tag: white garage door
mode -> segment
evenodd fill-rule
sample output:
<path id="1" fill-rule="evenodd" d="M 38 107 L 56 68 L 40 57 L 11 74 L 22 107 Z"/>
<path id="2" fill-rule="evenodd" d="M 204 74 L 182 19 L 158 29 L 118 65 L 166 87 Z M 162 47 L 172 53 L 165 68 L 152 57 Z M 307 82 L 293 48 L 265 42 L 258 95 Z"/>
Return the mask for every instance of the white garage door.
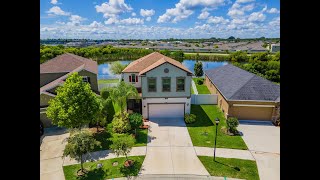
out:
<path id="1" fill-rule="evenodd" d="M 184 116 L 184 104 L 149 104 L 149 119 L 156 118 L 183 118 Z"/>

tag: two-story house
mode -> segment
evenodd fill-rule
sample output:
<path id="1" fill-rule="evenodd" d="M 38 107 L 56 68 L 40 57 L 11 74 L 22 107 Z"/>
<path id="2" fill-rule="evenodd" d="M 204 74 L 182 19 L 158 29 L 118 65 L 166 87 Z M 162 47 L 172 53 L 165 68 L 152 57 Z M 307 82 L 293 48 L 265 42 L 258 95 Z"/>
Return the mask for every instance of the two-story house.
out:
<path id="1" fill-rule="evenodd" d="M 55 97 L 56 93 L 55 91 L 57 87 L 61 86 L 69 75 L 76 72 L 83 77 L 83 81 L 90 83 L 92 90 L 98 94 L 98 86 L 97 79 L 98 67 L 97 62 L 92 60 L 75 55 L 73 54 L 67 53 L 58 56 L 40 65 L 40 120 L 44 125 L 44 127 L 49 127 L 51 124 L 51 120 L 47 118 L 46 113 L 46 109 L 48 105 L 49 100 Z"/>
<path id="2" fill-rule="evenodd" d="M 122 77 L 124 81 L 135 86 L 140 94 L 141 98 L 139 101 L 129 99 L 127 105 L 127 109 L 132 111 L 141 113 L 145 119 L 160 118 L 183 118 L 185 113 L 190 113 L 191 101 L 191 84 L 192 72 L 179 62 L 173 59 L 156 52 L 150 54 L 132 62 L 122 71 Z"/>

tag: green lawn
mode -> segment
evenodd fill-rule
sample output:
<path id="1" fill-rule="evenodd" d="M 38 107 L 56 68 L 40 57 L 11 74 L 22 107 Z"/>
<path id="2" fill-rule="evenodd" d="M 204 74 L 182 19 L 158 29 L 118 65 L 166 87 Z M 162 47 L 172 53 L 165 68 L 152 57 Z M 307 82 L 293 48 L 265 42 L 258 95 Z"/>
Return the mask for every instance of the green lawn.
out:
<path id="1" fill-rule="evenodd" d="M 111 159 L 104 160 L 93 162 L 88 162 L 84 163 L 84 168 L 90 171 L 86 174 L 87 175 L 81 177 L 77 177 L 76 173 L 80 168 L 80 164 L 72 165 L 63 167 L 64 175 L 66 180 L 92 180 L 109 179 L 114 178 L 125 177 L 129 175 L 132 176 L 137 176 L 142 164 L 145 157 L 146 156 L 132 156 L 128 158 L 135 161 L 135 162 L 133 166 L 129 168 L 125 168 L 123 165 L 125 159 L 124 157 Z M 102 163 L 103 164 L 102 168 L 98 169 L 96 168 L 98 163 Z M 115 162 L 116 160 L 118 163 L 118 165 L 113 167 L 112 163 Z"/>
<path id="2" fill-rule="evenodd" d="M 241 136 L 230 136 L 225 134 L 220 131 L 221 127 L 226 126 L 226 121 L 220 109 L 215 105 L 191 105 L 191 114 L 196 114 L 196 122 L 187 125 L 188 130 L 194 146 L 210 147 L 214 147 L 214 142 L 216 127 L 213 122 L 215 122 L 215 118 L 219 117 L 220 121 L 218 130 L 217 145 L 218 148 L 244 149 L 248 149 Z"/>
<path id="3" fill-rule="evenodd" d="M 105 84 L 114 83 L 118 83 L 119 81 L 119 79 L 99 79 L 98 82 L 98 84 Z"/>
<path id="4" fill-rule="evenodd" d="M 205 84 L 199 85 L 198 86 L 197 81 L 200 79 L 204 79 L 202 78 L 192 78 L 196 85 L 196 87 L 199 95 L 200 94 L 211 94 L 209 90 Z"/>
<path id="5" fill-rule="evenodd" d="M 236 178 L 250 180 L 259 180 L 259 176 L 257 168 L 256 162 L 251 160 L 246 160 L 230 158 L 224 158 L 216 157 L 216 161 L 213 160 L 213 157 L 203 156 L 198 156 L 198 157 L 207 170 L 211 176 L 218 176 L 223 177 Z"/>

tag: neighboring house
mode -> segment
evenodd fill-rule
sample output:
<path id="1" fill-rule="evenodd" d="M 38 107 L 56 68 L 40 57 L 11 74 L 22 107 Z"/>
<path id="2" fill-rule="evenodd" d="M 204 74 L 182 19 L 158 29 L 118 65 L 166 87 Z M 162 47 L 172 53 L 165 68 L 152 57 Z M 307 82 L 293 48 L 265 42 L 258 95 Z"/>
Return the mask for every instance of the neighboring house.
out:
<path id="1" fill-rule="evenodd" d="M 141 113 L 145 119 L 158 118 L 183 118 L 185 113 L 190 113 L 191 101 L 191 82 L 192 72 L 189 70 L 179 62 L 157 52 L 154 52 L 150 54 L 132 62 L 122 71 L 122 77 L 124 81 L 135 86 L 140 94 L 141 98 L 137 101 L 130 98 L 127 103 L 127 109 L 130 111 Z"/>
<path id="2" fill-rule="evenodd" d="M 271 44 L 271 47 L 270 52 L 276 52 L 280 51 L 280 43 L 276 44 Z"/>
<path id="3" fill-rule="evenodd" d="M 224 113 L 225 117 L 229 117 L 231 116 L 236 117 L 241 120 L 262 120 L 275 121 L 277 118 L 278 112 L 280 105 L 280 86 L 268 80 L 249 72 L 248 72 L 230 64 L 217 68 L 208 70 L 205 71 L 205 83 L 209 89 L 212 94 L 218 94 L 218 106 Z"/>
<path id="4" fill-rule="evenodd" d="M 77 71 L 79 75 L 83 76 L 83 81 L 90 83 L 91 87 L 94 92 L 98 94 L 98 86 L 97 79 L 98 67 L 97 62 L 92 60 L 81 57 L 70 53 L 66 53 L 58 56 L 40 65 L 40 120 L 44 125 L 44 127 L 49 127 L 51 124 L 51 120 L 48 119 L 46 115 L 46 109 L 48 105 L 49 100 L 55 97 L 56 93 L 55 91 L 57 87 L 61 86 L 69 75 Z"/>

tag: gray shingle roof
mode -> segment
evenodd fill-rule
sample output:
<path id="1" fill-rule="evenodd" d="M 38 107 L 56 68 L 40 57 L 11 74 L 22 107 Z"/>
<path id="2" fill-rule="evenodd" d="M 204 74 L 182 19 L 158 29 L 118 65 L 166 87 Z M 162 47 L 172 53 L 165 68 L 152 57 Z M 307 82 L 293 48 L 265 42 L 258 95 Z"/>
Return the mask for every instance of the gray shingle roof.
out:
<path id="1" fill-rule="evenodd" d="M 230 64 L 214 69 L 206 70 L 205 73 L 208 77 L 215 85 L 223 95 L 229 100 L 246 100 L 269 101 L 275 101 L 280 100 L 280 86 L 268 80 Z"/>

